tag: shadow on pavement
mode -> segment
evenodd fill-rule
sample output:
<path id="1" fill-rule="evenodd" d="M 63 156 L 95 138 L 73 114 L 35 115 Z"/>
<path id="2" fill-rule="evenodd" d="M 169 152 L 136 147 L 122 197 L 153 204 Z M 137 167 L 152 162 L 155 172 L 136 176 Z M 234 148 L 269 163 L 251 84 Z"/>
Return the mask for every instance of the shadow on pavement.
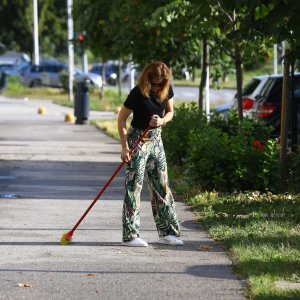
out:
<path id="1" fill-rule="evenodd" d="M 130 274 L 139 276 L 142 274 L 155 274 L 174 275 L 187 274 L 193 276 L 201 277 L 206 278 L 212 278 L 232 280 L 236 280 L 234 276 L 231 271 L 229 266 L 220 264 L 207 264 L 203 265 L 198 265 L 187 267 L 185 271 L 182 272 L 178 271 L 148 271 L 146 270 L 142 271 L 136 270 L 116 271 L 112 270 L 110 271 L 98 269 L 74 270 L 67 270 L 31 269 L 21 269 L 23 268 L 15 269 L 0 269 L 0 272 L 11 272 L 34 273 L 58 273 L 81 274 Z"/>

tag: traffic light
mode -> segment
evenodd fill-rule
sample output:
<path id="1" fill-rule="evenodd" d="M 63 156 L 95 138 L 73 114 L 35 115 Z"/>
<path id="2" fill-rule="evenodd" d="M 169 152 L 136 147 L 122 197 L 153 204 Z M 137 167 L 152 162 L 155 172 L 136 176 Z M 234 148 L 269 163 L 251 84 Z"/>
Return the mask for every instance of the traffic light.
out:
<path id="1" fill-rule="evenodd" d="M 72 42 L 77 50 L 78 50 L 79 54 L 83 54 L 85 50 L 85 35 L 82 33 L 79 34 L 75 33 L 73 39 L 69 42 Z"/>
<path id="2" fill-rule="evenodd" d="M 85 36 L 83 34 L 79 34 L 77 38 L 78 48 L 79 53 L 80 53 L 82 56 L 85 51 Z"/>
<path id="3" fill-rule="evenodd" d="M 79 43 L 83 43 L 85 39 L 84 35 L 83 34 L 79 34 L 78 38 L 77 39 Z"/>

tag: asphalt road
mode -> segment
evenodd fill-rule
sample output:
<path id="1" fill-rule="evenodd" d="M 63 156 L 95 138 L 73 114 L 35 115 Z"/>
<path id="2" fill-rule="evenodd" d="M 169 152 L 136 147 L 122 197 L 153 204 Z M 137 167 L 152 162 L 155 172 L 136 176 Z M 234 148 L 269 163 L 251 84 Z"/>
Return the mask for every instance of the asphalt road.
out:
<path id="1" fill-rule="evenodd" d="M 223 104 L 230 103 L 235 95 L 236 91 L 231 89 L 210 89 L 210 98 L 211 106 L 221 105 Z M 197 102 L 198 101 L 199 89 L 198 87 L 193 87 L 175 86 L 174 89 L 174 97 L 175 101 L 180 101 L 180 100 Z M 129 91 L 129 84 L 124 84 L 122 87 L 124 92 L 128 93 Z M 109 87 L 112 88 L 118 88 L 116 87 Z"/>
<path id="2" fill-rule="evenodd" d="M 50 101 L 27 101 L 7 99 L 0 96 L 0 295 L 0 299 L 65 299 L 231 299 L 245 299 L 242 293 L 243 282 L 237 279 L 231 268 L 231 262 L 225 253 L 221 245 L 211 240 L 201 225 L 195 221 L 195 217 L 190 208 L 183 202 L 177 201 L 177 211 L 182 229 L 182 238 L 185 244 L 181 247 L 162 246 L 156 243 L 158 238 L 151 212 L 151 208 L 146 190 L 143 192 L 141 230 L 142 237 L 149 242 L 149 248 L 132 248 L 121 245 L 121 217 L 123 196 L 124 170 L 119 174 L 73 235 L 73 242 L 68 246 L 60 246 L 59 241 L 62 234 L 70 230 L 89 205 L 97 193 L 120 163 L 119 155 L 120 147 L 118 142 L 109 138 L 102 132 L 89 125 L 76 125 L 63 122 L 64 114 L 72 110 L 52 104 Z M 37 115 L 37 108 L 43 104 L 49 112 L 45 115 Z M 113 117 L 108 113 L 97 113 L 97 117 Z"/>

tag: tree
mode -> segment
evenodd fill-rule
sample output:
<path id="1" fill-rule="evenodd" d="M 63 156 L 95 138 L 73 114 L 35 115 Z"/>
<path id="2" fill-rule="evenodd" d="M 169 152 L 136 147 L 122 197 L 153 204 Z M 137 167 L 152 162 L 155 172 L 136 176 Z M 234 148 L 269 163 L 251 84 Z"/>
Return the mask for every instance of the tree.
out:
<path id="1" fill-rule="evenodd" d="M 98 0 L 99 1 L 85 0 L 75 0 L 73 5 L 74 21 L 75 32 L 85 32 L 86 43 L 91 51 L 96 55 L 101 57 L 105 60 L 118 58 L 119 56 L 114 50 L 113 37 L 106 28 L 108 26 L 109 28 L 109 13 L 111 9 L 112 5 L 112 1 Z"/>
<path id="2" fill-rule="evenodd" d="M 0 25 L 3 30 L 0 33 L 0 42 L 6 45 L 6 49 L 9 50 L 22 51 L 28 53 L 32 56 L 33 52 L 33 14 L 32 1 L 24 0 L 2 0 L 0 8 Z M 39 26 L 40 50 L 43 55 L 47 55 L 56 56 L 66 52 L 66 3 L 58 0 L 44 0 L 39 2 Z"/>
<path id="3" fill-rule="evenodd" d="M 91 40 L 91 48 L 103 57 L 116 58 L 121 58 L 126 61 L 130 56 L 137 63 L 142 66 L 152 60 L 161 60 L 173 67 L 186 64 L 188 56 L 191 61 L 199 52 L 199 41 L 191 36 L 187 28 L 182 28 L 183 21 L 185 16 L 181 14 L 177 14 L 178 22 L 171 22 L 173 19 L 169 16 L 164 15 L 159 22 L 155 22 L 155 14 L 159 17 L 159 9 L 164 5 L 168 4 L 171 1 L 151 1 L 129 0 L 115 0 L 109 4 L 105 1 L 94 2 L 89 0 L 76 2 L 76 18 L 82 29 L 86 30 L 88 36 L 93 36 L 93 40 L 97 41 L 97 45 Z M 171 30 L 167 25 L 171 23 Z M 91 18 L 96 22 L 91 22 Z"/>
<path id="4" fill-rule="evenodd" d="M 3 0 L 0 7 L 0 26 L 2 29 L 0 33 L 0 41 L 5 45 L 7 50 L 23 51 L 28 53 L 32 53 L 33 45 L 33 39 L 32 30 L 28 21 L 30 10 L 30 6 L 26 0 Z"/>

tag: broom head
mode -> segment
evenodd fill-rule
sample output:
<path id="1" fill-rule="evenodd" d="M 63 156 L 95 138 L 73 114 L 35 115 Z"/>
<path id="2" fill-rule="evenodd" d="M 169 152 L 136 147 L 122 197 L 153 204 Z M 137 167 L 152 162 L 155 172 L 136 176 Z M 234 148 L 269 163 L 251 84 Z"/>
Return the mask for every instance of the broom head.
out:
<path id="1" fill-rule="evenodd" d="M 66 233 L 61 237 L 60 244 L 63 245 L 69 245 L 71 242 L 72 237 L 73 233 L 72 231 Z"/>

